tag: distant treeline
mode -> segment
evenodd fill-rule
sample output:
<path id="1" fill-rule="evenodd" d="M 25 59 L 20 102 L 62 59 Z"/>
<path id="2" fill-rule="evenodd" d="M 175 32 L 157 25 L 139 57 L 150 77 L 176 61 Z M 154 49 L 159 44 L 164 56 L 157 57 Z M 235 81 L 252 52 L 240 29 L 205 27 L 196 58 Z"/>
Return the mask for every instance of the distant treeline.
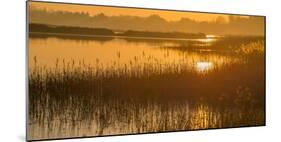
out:
<path id="1" fill-rule="evenodd" d="M 203 33 L 190 33 L 172 32 L 158 32 L 140 31 L 136 31 L 130 30 L 126 31 L 123 33 L 114 33 L 114 31 L 109 29 L 103 28 L 94 28 L 78 27 L 58 26 L 49 25 L 41 24 L 36 24 L 33 23 L 29 24 L 29 32 L 49 33 L 60 34 L 66 34 L 85 35 L 95 35 L 114 36 L 122 36 L 141 37 L 145 37 L 164 38 L 204 38 L 207 36 Z"/>
<path id="2" fill-rule="evenodd" d="M 30 23 L 37 23 L 49 25 L 60 25 L 74 27 L 82 27 L 97 28 L 95 27 L 103 28 L 120 30 L 125 31 L 131 30 L 138 31 L 150 31 L 165 32 L 198 33 L 202 33 L 216 35 L 254 35 L 264 36 L 264 25 L 265 21 L 264 17 L 258 16 L 251 16 L 229 15 L 222 14 L 212 21 L 199 21 L 195 20 L 190 17 L 183 17 L 176 21 L 169 21 L 161 16 L 161 14 L 155 14 L 147 15 L 146 17 L 128 14 L 129 15 L 109 15 L 105 12 L 101 11 L 95 15 L 91 15 L 88 11 L 80 12 L 58 11 L 54 11 L 36 7 L 30 6 L 29 9 L 29 19 Z M 118 13 L 118 10 L 115 11 Z"/>
<path id="3" fill-rule="evenodd" d="M 76 27 L 58 26 L 53 26 L 41 24 L 29 24 L 29 32 L 52 33 L 70 34 L 85 35 L 114 35 L 114 32 L 111 30 L 103 28 L 94 28 Z"/>

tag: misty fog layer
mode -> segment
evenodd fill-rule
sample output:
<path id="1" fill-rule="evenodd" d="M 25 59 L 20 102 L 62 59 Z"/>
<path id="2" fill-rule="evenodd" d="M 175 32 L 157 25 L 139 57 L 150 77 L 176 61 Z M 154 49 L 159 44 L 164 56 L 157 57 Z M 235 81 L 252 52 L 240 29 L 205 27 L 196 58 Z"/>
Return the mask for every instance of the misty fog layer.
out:
<path id="1" fill-rule="evenodd" d="M 102 13 L 92 16 L 88 13 L 84 12 L 79 13 L 75 12 L 53 11 L 49 11 L 41 9 L 30 9 L 29 13 L 30 15 L 29 23 L 36 23 L 52 25 L 57 25 L 81 27 L 100 28 L 106 28 L 110 29 L 123 31 L 128 30 L 151 31 L 164 32 L 177 32 L 200 33 L 222 35 L 255 35 L 264 36 L 264 17 L 254 16 L 250 16 L 247 18 L 239 16 L 230 15 L 228 21 L 223 17 L 218 17 L 216 21 L 210 22 L 200 21 L 195 21 L 191 19 L 187 18 L 183 18 L 178 21 L 168 21 L 158 15 L 153 15 L 146 17 L 127 16 L 123 15 L 117 16 L 108 16 Z"/>

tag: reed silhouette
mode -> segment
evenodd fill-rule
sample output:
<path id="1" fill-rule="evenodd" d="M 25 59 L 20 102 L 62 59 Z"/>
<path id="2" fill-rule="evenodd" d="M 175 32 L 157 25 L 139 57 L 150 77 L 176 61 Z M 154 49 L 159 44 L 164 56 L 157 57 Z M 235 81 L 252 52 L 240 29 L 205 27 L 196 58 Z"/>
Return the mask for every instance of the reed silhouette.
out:
<path id="1" fill-rule="evenodd" d="M 117 61 L 115 65 L 109 66 L 105 66 L 96 58 L 96 65 L 89 65 L 84 61 L 57 59 L 54 68 L 48 68 L 40 65 L 36 56 L 33 58 L 34 66 L 30 69 L 29 76 L 29 113 L 30 133 L 29 137 L 33 139 L 47 138 L 51 136 L 55 138 L 79 136 L 94 136 L 133 133 L 137 133 L 158 132 L 180 130 L 191 130 L 211 128 L 218 128 L 260 125 L 264 125 L 264 64 L 264 52 L 263 41 L 258 38 L 255 41 L 251 40 L 245 44 L 240 44 L 233 49 L 229 49 L 233 57 L 237 56 L 244 61 L 230 64 L 226 64 L 221 68 L 216 66 L 211 70 L 204 70 L 200 72 L 190 69 L 184 62 L 180 64 L 173 62 L 169 64 L 163 64 L 152 59 L 149 63 L 138 63 L 138 57 L 133 58 L 129 64 L 122 64 Z M 44 131 L 53 129 L 53 127 L 60 130 L 50 132 Z M 122 58 L 121 54 L 117 51 L 116 56 Z M 234 39 L 226 39 L 226 42 Z M 40 128 L 40 132 L 34 132 Z M 142 56 L 146 56 L 144 52 Z"/>

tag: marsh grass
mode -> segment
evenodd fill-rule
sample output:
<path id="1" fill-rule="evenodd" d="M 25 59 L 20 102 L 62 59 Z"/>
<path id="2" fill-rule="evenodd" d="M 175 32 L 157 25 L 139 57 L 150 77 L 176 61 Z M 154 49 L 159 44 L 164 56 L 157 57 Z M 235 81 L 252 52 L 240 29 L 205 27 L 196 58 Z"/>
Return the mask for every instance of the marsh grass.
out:
<path id="1" fill-rule="evenodd" d="M 245 61 L 224 65 L 202 73 L 192 70 L 185 64 L 172 63 L 168 64 L 155 63 L 138 65 L 132 63 L 123 65 L 117 68 L 114 66 L 105 67 L 97 60 L 95 66 L 86 64 L 85 61 L 67 61 L 58 59 L 54 68 L 48 68 L 38 64 L 38 59 L 34 57 L 34 66 L 29 71 L 29 139 L 56 138 L 62 137 L 85 136 L 94 136 L 120 134 L 188 130 L 261 125 L 264 125 L 264 96 L 264 68 L 263 47 L 263 42 L 256 42 L 243 45 L 236 49 L 232 56 L 237 56 Z"/>

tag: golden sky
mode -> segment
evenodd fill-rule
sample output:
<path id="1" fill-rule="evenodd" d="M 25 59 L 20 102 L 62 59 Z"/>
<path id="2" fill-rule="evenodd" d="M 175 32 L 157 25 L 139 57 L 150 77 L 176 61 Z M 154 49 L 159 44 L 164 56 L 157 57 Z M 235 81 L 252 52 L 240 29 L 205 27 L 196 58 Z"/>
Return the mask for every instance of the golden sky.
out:
<path id="1" fill-rule="evenodd" d="M 200 13 L 188 12 L 170 11 L 158 10 L 140 9 L 130 8 L 110 7 L 100 6 L 86 5 L 66 4 L 56 3 L 36 2 L 32 2 L 28 3 L 34 8 L 44 9 L 52 11 L 58 11 L 79 12 L 87 12 L 91 15 L 95 15 L 101 13 L 103 13 L 108 16 L 112 16 L 125 15 L 133 16 L 146 17 L 151 15 L 156 14 L 160 16 L 168 21 L 176 21 L 181 19 L 182 18 L 189 18 L 198 21 L 215 21 L 218 16 L 222 16 L 226 18 L 226 20 L 228 19 L 228 15 L 222 14 L 214 14 Z"/>

